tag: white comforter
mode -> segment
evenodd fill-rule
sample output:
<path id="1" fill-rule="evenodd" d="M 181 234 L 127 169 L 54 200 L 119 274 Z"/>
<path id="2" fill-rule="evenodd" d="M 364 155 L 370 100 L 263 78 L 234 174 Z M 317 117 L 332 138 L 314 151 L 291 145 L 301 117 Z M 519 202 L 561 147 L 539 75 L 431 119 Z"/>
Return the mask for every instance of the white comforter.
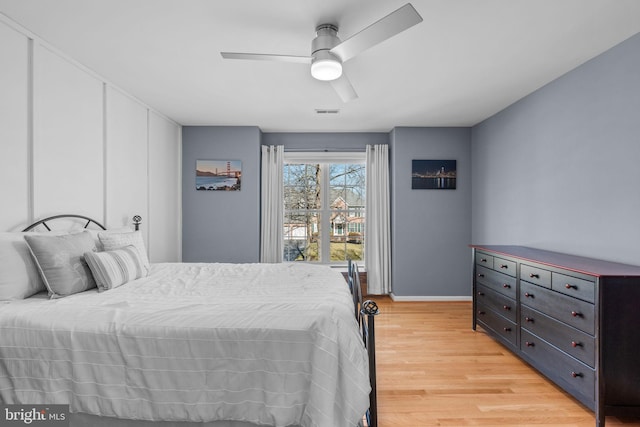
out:
<path id="1" fill-rule="evenodd" d="M 369 380 L 367 355 L 358 333 L 349 291 L 341 274 L 325 267 L 295 264 L 154 264 L 149 276 L 101 294 L 94 290 L 56 300 L 36 296 L 25 300 L 0 304 L 0 399 L 6 403 L 38 404 L 70 404 L 71 411 L 129 419 L 195 421 L 236 420 L 276 426 L 292 425 L 337 427 L 355 425 L 368 407 Z"/>

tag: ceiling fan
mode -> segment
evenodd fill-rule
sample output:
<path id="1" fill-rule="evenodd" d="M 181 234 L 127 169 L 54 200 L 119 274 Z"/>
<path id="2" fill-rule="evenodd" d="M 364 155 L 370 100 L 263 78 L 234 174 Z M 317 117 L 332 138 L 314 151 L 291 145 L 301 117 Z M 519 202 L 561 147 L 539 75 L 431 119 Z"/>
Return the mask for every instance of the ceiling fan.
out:
<path id="1" fill-rule="evenodd" d="M 310 64 L 312 76 L 318 80 L 329 81 L 343 102 L 348 102 L 358 97 L 352 85 L 342 70 L 342 64 L 360 53 L 405 30 L 423 21 L 423 19 L 411 4 L 408 3 L 342 42 L 337 36 L 338 26 L 331 24 L 322 24 L 316 27 L 316 37 L 312 40 L 311 56 L 297 56 L 273 54 L 244 53 L 232 52 L 221 52 L 222 58 L 229 59 L 261 60 Z"/>

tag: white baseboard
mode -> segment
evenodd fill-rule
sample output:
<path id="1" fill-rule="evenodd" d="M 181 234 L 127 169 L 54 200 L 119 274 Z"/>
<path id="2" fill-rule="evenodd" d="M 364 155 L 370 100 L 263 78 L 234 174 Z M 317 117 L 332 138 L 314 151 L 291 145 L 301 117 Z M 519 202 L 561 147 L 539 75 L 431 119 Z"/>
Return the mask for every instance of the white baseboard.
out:
<path id="1" fill-rule="evenodd" d="M 404 302 L 458 302 L 462 301 L 467 302 L 472 302 L 472 296 L 398 296 L 391 293 L 390 296 L 393 301 Z"/>

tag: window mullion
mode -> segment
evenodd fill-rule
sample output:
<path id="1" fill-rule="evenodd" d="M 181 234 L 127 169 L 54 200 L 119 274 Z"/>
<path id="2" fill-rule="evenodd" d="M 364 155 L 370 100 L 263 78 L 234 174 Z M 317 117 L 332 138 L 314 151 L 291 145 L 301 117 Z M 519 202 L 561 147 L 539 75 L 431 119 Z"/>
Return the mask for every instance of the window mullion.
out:
<path id="1" fill-rule="evenodd" d="M 320 163 L 321 171 L 321 182 L 322 230 L 322 248 L 321 263 L 330 263 L 331 244 L 330 239 L 330 219 L 331 215 L 329 203 L 330 195 L 329 182 L 330 184 L 330 165 L 326 163 Z"/>

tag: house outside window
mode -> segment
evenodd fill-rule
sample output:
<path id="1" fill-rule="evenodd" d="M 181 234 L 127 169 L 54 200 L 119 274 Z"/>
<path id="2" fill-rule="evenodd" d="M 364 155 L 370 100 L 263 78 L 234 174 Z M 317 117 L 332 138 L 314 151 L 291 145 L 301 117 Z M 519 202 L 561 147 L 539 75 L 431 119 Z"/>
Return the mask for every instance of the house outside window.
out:
<path id="1" fill-rule="evenodd" d="M 284 261 L 299 261 L 344 265 L 349 259 L 364 262 L 365 185 L 365 153 L 285 153 L 284 178 Z"/>

